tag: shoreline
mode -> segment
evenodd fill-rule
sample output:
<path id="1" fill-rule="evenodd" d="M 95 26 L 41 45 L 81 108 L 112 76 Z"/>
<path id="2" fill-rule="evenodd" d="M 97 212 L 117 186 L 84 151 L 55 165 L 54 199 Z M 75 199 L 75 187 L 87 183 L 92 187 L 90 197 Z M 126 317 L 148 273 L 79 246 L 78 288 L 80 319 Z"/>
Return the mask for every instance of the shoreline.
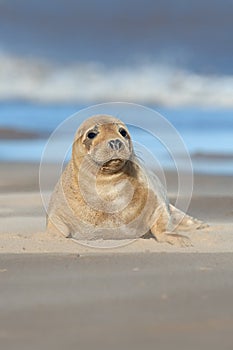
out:
<path id="1" fill-rule="evenodd" d="M 25 192 L 39 191 L 39 171 L 40 163 L 38 162 L 22 161 L 0 161 L 0 194 L 4 193 Z M 232 196 L 233 190 L 233 175 L 229 174 L 210 173 L 200 172 L 194 172 L 194 194 L 200 193 L 204 193 L 210 196 L 218 194 L 221 195 Z M 169 189 L 172 193 L 178 182 L 177 174 L 173 171 L 165 168 L 164 172 Z M 50 163 L 46 165 L 46 169 L 48 172 L 48 177 L 45 186 L 48 191 L 50 188 L 57 170 L 57 163 Z"/>

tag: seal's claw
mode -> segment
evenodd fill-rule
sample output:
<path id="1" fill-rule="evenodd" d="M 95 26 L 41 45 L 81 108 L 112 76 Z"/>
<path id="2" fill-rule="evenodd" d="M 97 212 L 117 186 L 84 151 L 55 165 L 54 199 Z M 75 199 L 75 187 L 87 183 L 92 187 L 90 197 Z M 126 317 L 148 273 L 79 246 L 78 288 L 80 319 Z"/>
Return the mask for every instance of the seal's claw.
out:
<path id="1" fill-rule="evenodd" d="M 193 246 L 192 242 L 189 237 L 183 235 L 167 233 L 164 233 L 164 234 L 157 236 L 159 237 L 156 236 L 157 241 L 161 243 L 166 243 L 179 247 L 191 247 Z"/>
<path id="2" fill-rule="evenodd" d="M 195 219 L 195 223 L 197 224 L 196 229 L 199 230 L 204 229 L 209 227 L 210 226 L 206 223 L 197 219 Z"/>

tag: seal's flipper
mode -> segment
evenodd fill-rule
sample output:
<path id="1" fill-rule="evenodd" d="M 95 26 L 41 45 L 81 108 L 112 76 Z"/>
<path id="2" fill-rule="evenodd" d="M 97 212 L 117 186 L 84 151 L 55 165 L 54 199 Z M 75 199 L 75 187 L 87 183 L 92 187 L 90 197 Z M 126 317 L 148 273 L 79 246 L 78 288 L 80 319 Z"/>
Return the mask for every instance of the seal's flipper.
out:
<path id="1" fill-rule="evenodd" d="M 192 246 L 192 244 L 191 240 L 187 237 L 183 235 L 177 234 L 172 233 L 170 230 L 170 220 L 171 220 L 169 211 L 167 207 L 162 205 L 159 209 L 158 207 L 157 210 L 156 220 L 150 230 L 151 233 L 158 242 L 163 243 L 167 243 L 175 246 L 182 247 L 187 247 Z"/>
<path id="2" fill-rule="evenodd" d="M 172 230 L 177 231 L 181 231 L 198 230 L 203 229 L 209 226 L 208 224 L 202 221 L 192 217 L 186 214 L 172 205 L 170 203 L 169 207 L 171 215 L 171 222 Z"/>
<path id="3" fill-rule="evenodd" d="M 189 237 L 183 235 L 170 233 L 171 232 L 155 233 L 154 235 L 153 231 L 151 231 L 156 239 L 159 243 L 166 243 L 179 247 L 189 247 L 193 246 L 192 242 L 189 238 Z"/>

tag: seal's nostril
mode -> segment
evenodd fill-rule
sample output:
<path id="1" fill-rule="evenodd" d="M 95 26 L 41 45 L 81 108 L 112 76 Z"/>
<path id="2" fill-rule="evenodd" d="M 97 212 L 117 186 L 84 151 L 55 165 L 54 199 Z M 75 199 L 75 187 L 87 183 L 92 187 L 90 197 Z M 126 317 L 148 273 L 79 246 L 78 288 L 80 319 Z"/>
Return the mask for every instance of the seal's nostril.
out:
<path id="1" fill-rule="evenodd" d="M 114 140 L 110 140 L 108 143 L 108 144 L 110 147 L 110 148 L 114 149 L 115 147 L 115 141 Z"/>
<path id="2" fill-rule="evenodd" d="M 123 146 L 123 144 L 121 140 L 117 139 L 115 141 L 115 149 L 120 150 Z"/>
<path id="3" fill-rule="evenodd" d="M 113 140 L 110 140 L 108 143 L 110 147 L 111 148 L 115 150 L 120 150 L 123 146 L 123 144 L 121 140 L 117 139 Z"/>

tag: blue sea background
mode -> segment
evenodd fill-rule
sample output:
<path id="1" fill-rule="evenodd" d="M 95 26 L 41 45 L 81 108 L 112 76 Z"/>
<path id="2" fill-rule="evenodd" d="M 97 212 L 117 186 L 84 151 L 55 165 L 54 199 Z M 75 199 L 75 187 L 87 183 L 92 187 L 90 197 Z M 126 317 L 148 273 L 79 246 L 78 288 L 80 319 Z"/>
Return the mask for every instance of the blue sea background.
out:
<path id="1" fill-rule="evenodd" d="M 184 1 L 180 0 L 173 2 L 167 0 L 135 2 L 127 0 L 113 1 L 102 0 L 98 1 L 47 1 L 26 0 L 22 2 L 10 0 L 0 2 L 0 128 L 4 128 L 38 133 L 39 137 L 34 139 L 11 139 L 1 138 L 0 143 L 0 160 L 3 167 L 5 162 L 39 162 L 49 134 L 65 119 L 81 109 L 97 103 L 116 101 L 132 102 L 142 104 L 159 112 L 173 124 L 183 139 L 191 155 L 195 172 L 200 172 L 233 175 L 233 20 L 233 1 L 229 0 Z M 134 139 L 139 140 L 157 156 L 163 167 L 170 169 L 174 166 L 166 153 L 138 130 L 132 130 Z M 62 140 L 57 145 L 57 153 L 63 146 Z M 56 153 L 51 161 L 56 161 Z"/>

